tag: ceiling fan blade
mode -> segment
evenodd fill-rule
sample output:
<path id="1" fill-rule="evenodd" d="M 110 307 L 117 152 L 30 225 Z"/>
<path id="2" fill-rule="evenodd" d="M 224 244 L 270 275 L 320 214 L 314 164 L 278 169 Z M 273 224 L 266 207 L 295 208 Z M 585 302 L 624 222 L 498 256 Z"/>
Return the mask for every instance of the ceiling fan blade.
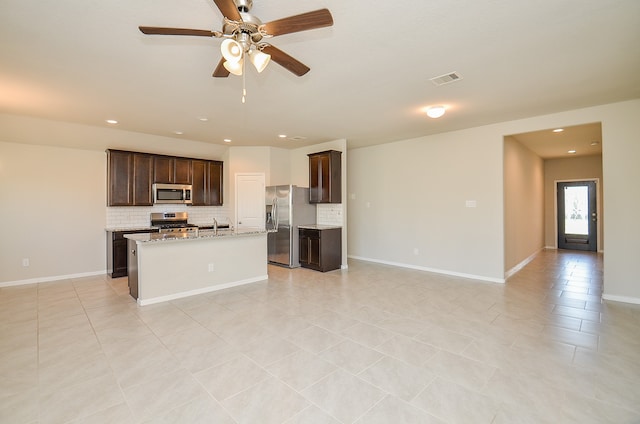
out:
<path id="1" fill-rule="evenodd" d="M 210 37 L 217 36 L 215 32 L 207 30 L 191 29 L 178 28 L 174 28 L 152 27 L 140 26 L 139 28 L 142 33 L 150 35 L 175 35 L 198 36 L 203 36 Z"/>
<path id="2" fill-rule="evenodd" d="M 216 68 L 213 73 L 212 77 L 222 77 L 220 78 L 228 77 L 230 73 L 224 66 L 225 59 L 223 56 L 219 62 Z"/>
<path id="3" fill-rule="evenodd" d="M 331 14 L 327 8 L 305 13 L 265 23 L 263 26 L 267 34 L 274 36 L 302 31 L 325 27 L 333 25 L 333 19 Z"/>
<path id="4" fill-rule="evenodd" d="M 261 50 L 265 53 L 271 55 L 271 60 L 277 63 L 285 68 L 294 74 L 298 76 L 302 76 L 308 72 L 310 68 L 281 50 L 271 45 L 267 45 Z"/>
<path id="5" fill-rule="evenodd" d="M 231 20 L 236 21 L 243 21 L 236 5 L 233 0 L 213 0 L 223 15 L 225 17 Z"/>

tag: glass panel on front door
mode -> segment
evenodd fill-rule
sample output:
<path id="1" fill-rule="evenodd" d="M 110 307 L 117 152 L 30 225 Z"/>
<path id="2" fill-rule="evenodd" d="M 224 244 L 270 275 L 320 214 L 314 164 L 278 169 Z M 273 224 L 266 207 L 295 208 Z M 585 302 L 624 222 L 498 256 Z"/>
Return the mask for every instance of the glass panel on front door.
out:
<path id="1" fill-rule="evenodd" d="M 572 186 L 564 187 L 565 215 L 565 234 L 584 235 L 589 235 L 589 215 L 588 211 L 589 197 L 589 191 L 587 186 Z"/>
<path id="2" fill-rule="evenodd" d="M 597 229 L 596 186 L 594 181 L 575 181 L 571 182 L 557 182 L 558 248 L 594 251 L 597 251 Z"/>

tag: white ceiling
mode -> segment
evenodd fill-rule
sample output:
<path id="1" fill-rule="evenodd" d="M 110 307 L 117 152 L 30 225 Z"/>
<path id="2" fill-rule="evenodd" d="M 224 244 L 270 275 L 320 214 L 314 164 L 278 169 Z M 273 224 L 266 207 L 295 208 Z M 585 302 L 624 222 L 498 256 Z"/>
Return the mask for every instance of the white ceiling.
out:
<path id="1" fill-rule="evenodd" d="M 335 26 L 276 37 L 269 42 L 311 67 L 311 72 L 299 78 L 272 62 L 261 75 L 247 67 L 246 82 L 247 104 L 241 104 L 242 77 L 211 78 L 220 57 L 220 39 L 199 37 L 146 36 L 137 31 L 139 25 L 221 30 L 222 17 L 212 0 L 0 0 L 0 113 L 17 114 L 104 127 L 106 118 L 117 119 L 122 130 L 222 144 L 227 137 L 237 146 L 274 146 L 288 148 L 345 138 L 350 148 L 359 147 L 640 97 L 640 0 L 395 0 L 391 1 L 335 0 L 255 0 L 252 12 L 264 22 L 326 7 L 332 12 Z M 448 108 L 447 114 L 438 120 L 428 119 L 420 109 L 440 103 Z M 464 79 L 444 86 L 435 86 L 429 78 L 455 71 Z M 277 138 L 279 134 L 306 138 L 298 141 Z"/>

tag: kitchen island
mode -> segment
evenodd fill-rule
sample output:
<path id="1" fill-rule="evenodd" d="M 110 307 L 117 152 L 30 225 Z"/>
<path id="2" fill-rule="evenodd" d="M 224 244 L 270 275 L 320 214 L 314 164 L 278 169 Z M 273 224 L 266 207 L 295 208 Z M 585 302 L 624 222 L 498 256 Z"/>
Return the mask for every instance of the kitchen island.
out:
<path id="1" fill-rule="evenodd" d="M 125 236 L 128 240 L 128 271 L 130 292 L 139 305 L 147 305 L 260 281 L 267 279 L 267 231 L 258 229 L 216 230 L 199 231 L 197 235 L 190 234 L 178 235 L 152 233 L 136 234 L 129 234 Z"/>

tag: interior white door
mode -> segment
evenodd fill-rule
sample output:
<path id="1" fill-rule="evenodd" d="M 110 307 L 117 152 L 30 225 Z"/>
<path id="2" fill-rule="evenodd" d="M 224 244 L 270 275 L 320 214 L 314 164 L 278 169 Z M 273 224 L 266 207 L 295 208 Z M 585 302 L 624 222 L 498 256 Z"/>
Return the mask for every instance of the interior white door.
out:
<path id="1" fill-rule="evenodd" d="M 236 222 L 238 228 L 256 228 L 265 229 L 265 175 L 262 173 L 239 173 L 235 175 L 236 183 Z"/>

